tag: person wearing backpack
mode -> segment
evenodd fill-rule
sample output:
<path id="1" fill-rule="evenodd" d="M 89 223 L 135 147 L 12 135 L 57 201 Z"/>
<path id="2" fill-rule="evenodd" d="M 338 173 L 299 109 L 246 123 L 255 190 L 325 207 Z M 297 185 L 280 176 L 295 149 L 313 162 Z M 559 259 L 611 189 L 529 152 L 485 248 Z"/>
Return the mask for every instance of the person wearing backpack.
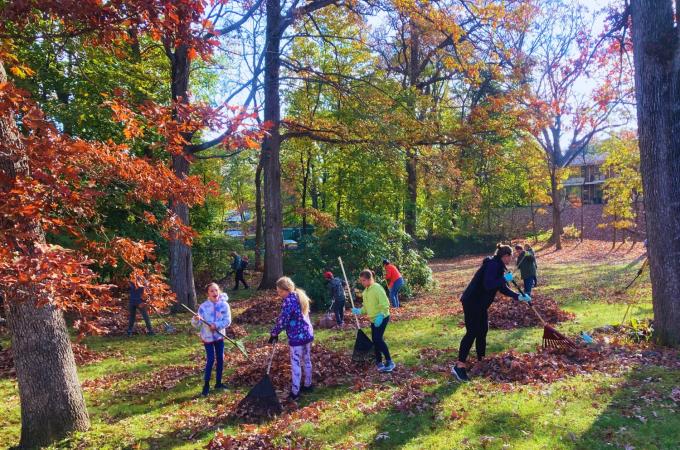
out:
<path id="1" fill-rule="evenodd" d="M 493 302 L 498 291 L 504 295 L 520 301 L 531 302 L 531 296 L 524 294 L 519 294 L 508 288 L 507 283 L 513 280 L 513 274 L 507 271 L 507 266 L 511 260 L 513 252 L 511 246 L 498 244 L 494 257 L 486 257 L 463 293 L 461 299 L 463 308 L 466 333 L 461 340 L 457 362 L 451 369 L 451 373 L 461 382 L 469 381 L 466 371 L 466 362 L 473 343 L 476 345 L 477 358 L 481 361 L 485 357 L 486 345 L 486 337 L 488 330 L 488 309 Z"/>
<path id="2" fill-rule="evenodd" d="M 248 259 L 245 255 L 242 257 L 236 252 L 232 252 L 233 259 L 231 267 L 235 274 L 235 285 L 233 289 L 235 291 L 237 291 L 239 287 L 239 281 L 243 284 L 245 289 L 249 289 L 248 285 L 244 278 L 244 272 L 248 265 Z"/>
<path id="3" fill-rule="evenodd" d="M 537 284 L 537 267 L 535 254 L 529 245 L 523 246 L 518 243 L 515 247 L 517 258 L 516 264 L 518 269 L 520 270 L 520 275 L 523 281 L 524 292 L 528 295 L 530 295 L 532 290 Z"/>
<path id="4" fill-rule="evenodd" d="M 327 284 L 327 289 L 333 305 L 333 310 L 336 322 L 338 326 L 342 326 L 344 322 L 344 314 L 346 297 L 345 292 L 345 284 L 339 277 L 335 277 L 332 272 L 326 271 L 324 274 Z"/>

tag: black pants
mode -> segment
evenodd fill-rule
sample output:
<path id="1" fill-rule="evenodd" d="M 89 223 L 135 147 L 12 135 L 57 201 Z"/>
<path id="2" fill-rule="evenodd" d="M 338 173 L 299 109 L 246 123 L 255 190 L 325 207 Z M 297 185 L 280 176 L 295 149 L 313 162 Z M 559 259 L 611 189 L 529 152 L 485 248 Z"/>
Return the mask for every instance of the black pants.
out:
<path id="1" fill-rule="evenodd" d="M 240 269 L 242 270 L 236 270 L 235 273 L 235 283 L 234 290 L 237 290 L 239 287 L 239 282 L 242 282 L 245 288 L 248 289 L 249 287 L 244 278 L 244 270 Z"/>
<path id="2" fill-rule="evenodd" d="M 339 325 L 343 324 L 344 320 L 345 305 L 345 301 L 335 301 L 334 304 L 333 309 L 337 325 L 338 324 Z"/>
<path id="3" fill-rule="evenodd" d="M 149 316 L 145 308 L 139 307 L 139 305 L 129 304 L 129 314 L 128 329 L 128 333 L 132 333 L 136 318 L 136 311 L 139 310 L 147 327 L 147 331 L 150 332 L 152 331 L 152 327 Z"/>
<path id="4" fill-rule="evenodd" d="M 466 330 L 466 333 L 461 341 L 459 351 L 459 361 L 464 362 L 466 361 L 474 340 L 476 346 L 477 358 L 481 360 L 485 356 L 486 346 L 486 337 L 488 330 L 488 312 L 487 308 L 473 303 L 469 304 L 463 303 L 464 318 Z"/>
<path id="5" fill-rule="evenodd" d="M 380 326 L 376 327 L 372 322 L 371 325 L 371 337 L 373 342 L 375 355 L 375 359 L 378 364 L 382 362 L 382 355 L 386 356 L 385 357 L 386 361 L 390 361 L 391 358 L 388 347 L 383 338 L 385 331 L 387 325 L 389 321 L 389 316 L 384 318 Z"/>

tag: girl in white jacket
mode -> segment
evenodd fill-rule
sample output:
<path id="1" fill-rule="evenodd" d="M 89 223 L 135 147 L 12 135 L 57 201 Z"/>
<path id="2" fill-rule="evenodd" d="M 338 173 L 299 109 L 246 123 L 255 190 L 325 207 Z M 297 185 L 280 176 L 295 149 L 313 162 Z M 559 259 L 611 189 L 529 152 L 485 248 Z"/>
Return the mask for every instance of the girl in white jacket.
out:
<path id="1" fill-rule="evenodd" d="M 200 305 L 197 315 L 192 318 L 191 322 L 194 327 L 200 330 L 199 335 L 204 345 L 206 353 L 206 363 L 204 375 L 204 384 L 202 392 L 202 396 L 207 396 L 209 392 L 209 384 L 213 365 L 216 361 L 216 383 L 214 388 L 217 390 L 226 389 L 226 385 L 222 384 L 222 379 L 224 356 L 224 340 L 223 335 L 231 323 L 231 314 L 227 294 L 221 292 L 219 286 L 215 283 L 211 283 L 207 289 L 208 299 Z"/>

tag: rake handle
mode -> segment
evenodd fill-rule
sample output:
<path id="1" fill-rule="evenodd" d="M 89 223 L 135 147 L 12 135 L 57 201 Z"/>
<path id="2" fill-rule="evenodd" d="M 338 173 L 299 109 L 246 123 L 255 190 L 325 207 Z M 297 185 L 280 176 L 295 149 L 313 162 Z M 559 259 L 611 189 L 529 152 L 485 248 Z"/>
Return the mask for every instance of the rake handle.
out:
<path id="1" fill-rule="evenodd" d="M 211 325 L 208 322 L 203 319 L 195 312 L 190 308 L 184 304 L 180 303 L 177 304 L 179 304 L 183 307 L 189 312 L 193 314 L 194 316 L 199 317 L 199 320 L 203 323 L 207 325 Z M 216 329 L 215 332 L 216 332 L 222 337 L 228 341 L 233 345 L 240 349 L 239 346 L 236 341 L 235 341 L 220 331 Z M 248 358 L 247 354 L 246 356 L 245 354 L 246 358 Z"/>
<path id="2" fill-rule="evenodd" d="M 527 303 L 544 327 L 545 327 L 547 323 L 538 312 L 534 306 L 533 305 L 531 301 Z M 522 295 L 526 295 L 524 291 L 521 288 L 516 282 L 513 278 L 511 281 L 514 286 Z"/>
<path id="3" fill-rule="evenodd" d="M 271 367 L 274 357 L 276 349 L 276 342 L 274 342 L 272 346 L 272 350 L 268 361 L 266 372 L 267 375 L 269 375 Z"/>
<path id="4" fill-rule="evenodd" d="M 341 257 L 338 257 L 338 259 L 344 279 L 348 289 L 351 304 L 353 309 L 355 308 L 352 293 L 352 291 L 348 281 L 343 262 Z M 360 326 L 358 318 L 356 314 L 355 315 L 353 310 L 352 312 L 355 319 L 355 321 L 357 330 L 359 330 Z"/>

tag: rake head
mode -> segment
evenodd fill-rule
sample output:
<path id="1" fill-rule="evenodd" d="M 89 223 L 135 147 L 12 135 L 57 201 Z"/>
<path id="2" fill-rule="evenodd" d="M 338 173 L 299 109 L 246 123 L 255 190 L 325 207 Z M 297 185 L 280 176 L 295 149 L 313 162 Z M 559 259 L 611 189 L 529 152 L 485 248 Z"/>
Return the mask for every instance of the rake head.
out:
<path id="1" fill-rule="evenodd" d="M 569 348 L 577 348 L 573 341 L 556 330 L 550 325 L 546 324 L 544 327 L 543 340 L 543 347 L 546 348 L 564 349 Z"/>
<path id="2" fill-rule="evenodd" d="M 352 358 L 353 361 L 365 361 L 373 359 L 373 343 L 363 331 L 360 328 L 357 332 L 357 335 L 353 351 Z"/>

